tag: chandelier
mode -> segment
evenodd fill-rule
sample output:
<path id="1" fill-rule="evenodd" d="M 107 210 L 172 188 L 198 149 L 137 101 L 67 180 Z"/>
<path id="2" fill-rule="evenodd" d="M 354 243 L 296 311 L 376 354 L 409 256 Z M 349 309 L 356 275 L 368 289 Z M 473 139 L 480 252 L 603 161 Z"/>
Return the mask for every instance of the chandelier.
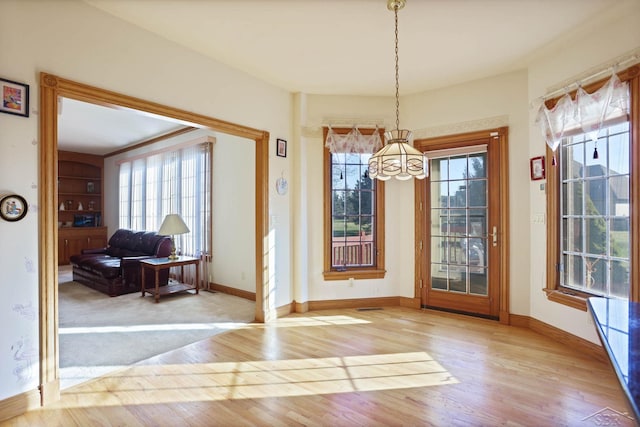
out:
<path id="1" fill-rule="evenodd" d="M 395 14 L 395 71 L 396 129 L 385 133 L 386 144 L 371 157 L 368 164 L 368 172 L 370 177 L 384 181 L 388 180 L 393 176 L 400 180 L 407 180 L 413 178 L 422 179 L 428 176 L 428 160 L 426 156 L 413 147 L 409 141 L 412 137 L 412 132 L 408 130 L 399 128 L 399 77 L 398 54 L 398 11 L 405 6 L 405 0 L 387 0 L 387 8 Z"/>

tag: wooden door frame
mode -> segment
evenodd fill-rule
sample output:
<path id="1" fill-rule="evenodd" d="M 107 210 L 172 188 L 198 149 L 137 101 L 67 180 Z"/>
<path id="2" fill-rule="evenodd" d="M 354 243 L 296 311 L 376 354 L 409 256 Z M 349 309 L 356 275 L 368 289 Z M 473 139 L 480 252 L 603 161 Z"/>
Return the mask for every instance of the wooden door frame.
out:
<path id="1" fill-rule="evenodd" d="M 58 259 L 57 198 L 57 144 L 58 98 L 64 97 L 109 107 L 137 110 L 175 119 L 224 133 L 255 140 L 255 247 L 256 289 L 255 320 L 262 323 L 267 319 L 270 294 L 267 290 L 270 273 L 265 254 L 265 242 L 268 237 L 268 194 L 269 132 L 232 123 L 87 85 L 42 72 L 40 76 L 39 151 L 39 274 L 40 388 L 41 405 L 57 401 L 60 397 L 58 327 Z"/>
<path id="2" fill-rule="evenodd" d="M 499 199 L 499 238 L 501 242 L 499 254 L 500 259 L 499 278 L 499 322 L 505 324 L 509 324 L 509 249 L 510 245 L 509 232 L 509 209 L 508 130 L 508 126 L 499 128 L 418 140 L 414 141 L 414 147 L 423 152 L 436 144 L 461 143 L 465 141 L 490 137 L 497 140 L 499 149 L 496 155 L 500 168 L 499 182 L 497 182 Z M 414 187 L 415 201 L 415 297 L 422 302 L 422 289 L 427 283 L 426 277 L 430 270 L 424 257 L 424 251 L 420 243 L 428 230 L 425 230 L 423 206 L 425 210 L 429 200 L 423 200 L 425 180 L 416 180 Z"/>

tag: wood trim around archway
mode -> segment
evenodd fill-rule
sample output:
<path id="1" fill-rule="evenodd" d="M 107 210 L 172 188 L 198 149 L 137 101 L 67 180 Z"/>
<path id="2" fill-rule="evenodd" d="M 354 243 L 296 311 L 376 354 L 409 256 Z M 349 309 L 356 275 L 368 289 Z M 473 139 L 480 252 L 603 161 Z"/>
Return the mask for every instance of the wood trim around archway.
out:
<path id="1" fill-rule="evenodd" d="M 60 399 L 58 330 L 57 221 L 57 133 L 58 97 L 65 97 L 114 108 L 124 108 L 142 111 L 175 119 L 191 124 L 255 141 L 255 240 L 256 292 L 255 321 L 264 322 L 267 316 L 267 300 L 269 294 L 266 290 L 269 266 L 265 262 L 265 240 L 268 235 L 268 154 L 269 132 L 263 131 L 163 105 L 72 81 L 44 72 L 40 74 L 40 112 L 39 131 L 40 135 L 39 162 L 39 253 L 40 315 L 39 319 L 40 337 L 40 396 L 42 406 Z"/>

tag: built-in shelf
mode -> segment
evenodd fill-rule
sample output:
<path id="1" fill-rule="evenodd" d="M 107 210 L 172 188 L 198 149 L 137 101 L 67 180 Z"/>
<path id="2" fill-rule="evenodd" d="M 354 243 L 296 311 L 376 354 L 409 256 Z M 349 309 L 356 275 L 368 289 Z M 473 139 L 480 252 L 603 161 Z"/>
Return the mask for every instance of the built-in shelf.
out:
<path id="1" fill-rule="evenodd" d="M 100 247 L 106 245 L 106 230 L 102 222 L 103 194 L 103 160 L 101 156 L 64 151 L 58 151 L 58 213 L 59 239 L 58 264 L 63 265 L 69 263 L 69 257 L 87 248 Z"/>

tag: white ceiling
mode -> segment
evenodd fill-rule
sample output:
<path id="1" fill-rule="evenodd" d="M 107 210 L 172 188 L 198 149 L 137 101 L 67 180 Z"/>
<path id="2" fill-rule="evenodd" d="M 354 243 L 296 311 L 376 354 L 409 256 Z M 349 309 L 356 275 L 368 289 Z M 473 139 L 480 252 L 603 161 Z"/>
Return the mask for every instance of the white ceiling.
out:
<path id="1" fill-rule="evenodd" d="M 384 0 L 83 0 L 88 4 L 167 39 L 289 91 L 316 94 L 334 94 L 394 96 L 395 91 L 394 34 L 394 17 Z M 398 13 L 399 33 L 400 94 L 407 94 L 444 87 L 523 68 L 527 62 L 554 40 L 567 36 L 587 23 L 595 24 L 599 15 L 606 9 L 619 4 L 622 0 L 407 0 L 407 6 Z M 77 124 L 70 122 L 65 130 L 60 129 L 59 139 L 63 145 Z M 110 134 L 97 124 L 84 131 L 94 129 L 106 138 Z"/>
<path id="2" fill-rule="evenodd" d="M 58 134 L 58 147 L 62 150 L 103 155 L 113 152 L 126 146 L 133 145 L 184 127 L 184 126 L 168 119 L 123 109 L 115 109 L 62 97 L 59 101 Z"/>

